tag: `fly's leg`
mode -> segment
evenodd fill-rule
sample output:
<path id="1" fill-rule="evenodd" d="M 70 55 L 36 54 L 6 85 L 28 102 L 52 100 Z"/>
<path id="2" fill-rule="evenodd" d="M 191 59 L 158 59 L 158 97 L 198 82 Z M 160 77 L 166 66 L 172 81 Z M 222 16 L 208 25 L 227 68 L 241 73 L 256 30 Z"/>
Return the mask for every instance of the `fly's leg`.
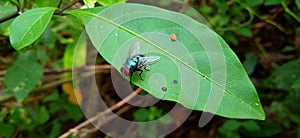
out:
<path id="1" fill-rule="evenodd" d="M 144 70 L 138 69 L 136 70 L 141 72 L 139 74 L 139 75 L 142 81 L 143 81 L 143 79 L 141 75 L 142 75 L 143 71 Z"/>
<path id="2" fill-rule="evenodd" d="M 151 70 L 147 68 L 147 65 L 146 67 L 145 65 L 144 70 L 149 71 Z"/>

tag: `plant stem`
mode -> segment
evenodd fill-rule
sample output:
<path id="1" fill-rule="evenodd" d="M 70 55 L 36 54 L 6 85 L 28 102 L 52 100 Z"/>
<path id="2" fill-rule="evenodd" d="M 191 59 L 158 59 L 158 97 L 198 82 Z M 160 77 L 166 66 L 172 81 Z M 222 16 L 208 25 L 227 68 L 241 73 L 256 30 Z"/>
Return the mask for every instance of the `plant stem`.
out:
<path id="1" fill-rule="evenodd" d="M 281 5 L 284 7 L 285 12 L 286 12 L 296 20 L 297 20 L 299 24 L 300 22 L 300 18 L 291 11 L 288 7 L 285 1 L 282 1 Z"/>
<path id="2" fill-rule="evenodd" d="M 252 14 L 264 21 L 274 26 L 280 30 L 281 31 L 285 33 L 286 34 L 290 34 L 291 32 L 292 31 L 287 31 L 284 27 L 277 23 L 272 20 L 269 19 L 261 15 L 254 10 L 250 7 L 239 0 L 234 0 L 241 5 L 241 6 L 247 10 Z"/>
<path id="3" fill-rule="evenodd" d="M 54 13 L 55 15 L 59 14 L 63 12 L 69 8 L 74 5 L 78 2 L 80 2 L 80 0 L 76 0 L 74 1 L 71 3 L 70 3 L 65 6 L 61 8 L 60 9 L 59 11 L 55 11 Z M 61 3 L 59 3 L 58 7 L 59 5 L 58 9 L 60 7 Z"/>

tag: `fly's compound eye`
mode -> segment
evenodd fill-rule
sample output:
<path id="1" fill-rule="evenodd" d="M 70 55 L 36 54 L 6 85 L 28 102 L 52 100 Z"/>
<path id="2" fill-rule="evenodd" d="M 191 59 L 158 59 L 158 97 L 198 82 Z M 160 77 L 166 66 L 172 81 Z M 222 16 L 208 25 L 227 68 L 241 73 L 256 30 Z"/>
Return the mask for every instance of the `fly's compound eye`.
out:
<path id="1" fill-rule="evenodd" d="M 130 69 L 125 68 L 127 67 L 122 66 L 120 70 L 121 70 L 122 76 L 130 76 L 131 74 L 129 70 Z"/>

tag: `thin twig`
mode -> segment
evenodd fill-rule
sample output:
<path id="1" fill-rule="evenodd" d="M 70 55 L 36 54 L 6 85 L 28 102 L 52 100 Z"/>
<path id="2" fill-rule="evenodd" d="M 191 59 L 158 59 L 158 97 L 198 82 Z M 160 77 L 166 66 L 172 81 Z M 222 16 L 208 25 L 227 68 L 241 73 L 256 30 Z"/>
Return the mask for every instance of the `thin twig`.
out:
<path id="1" fill-rule="evenodd" d="M 0 19 L 0 23 L 2 23 L 13 18 L 18 16 L 19 14 L 19 12 L 17 11 L 5 17 Z"/>
<path id="2" fill-rule="evenodd" d="M 133 98 L 140 93 L 142 89 L 141 88 L 137 88 L 135 91 L 121 101 L 116 104 L 108 109 L 104 110 L 106 111 L 100 112 L 93 117 L 83 122 L 75 127 L 71 129 L 62 135 L 58 137 L 61 138 L 65 138 L 73 134 L 74 133 L 79 132 L 80 129 L 99 119 L 102 115 L 102 117 L 107 114 L 116 109 L 121 107 L 122 106 L 127 102 Z"/>
<path id="3" fill-rule="evenodd" d="M 80 0 L 77 0 L 73 1 L 73 2 L 68 4 L 60 9 L 59 11 L 55 11 L 54 13 L 55 15 L 59 14 L 63 12 L 74 5 L 78 2 L 82 1 Z"/>
<path id="4" fill-rule="evenodd" d="M 60 8 L 62 3 L 62 0 L 59 0 L 58 6 L 56 7 Z"/>
<path id="5" fill-rule="evenodd" d="M 62 8 L 61 7 L 61 12 L 62 12 L 74 5 L 78 2 L 82 1 L 80 0 L 75 0 L 75 1 L 69 4 Z"/>

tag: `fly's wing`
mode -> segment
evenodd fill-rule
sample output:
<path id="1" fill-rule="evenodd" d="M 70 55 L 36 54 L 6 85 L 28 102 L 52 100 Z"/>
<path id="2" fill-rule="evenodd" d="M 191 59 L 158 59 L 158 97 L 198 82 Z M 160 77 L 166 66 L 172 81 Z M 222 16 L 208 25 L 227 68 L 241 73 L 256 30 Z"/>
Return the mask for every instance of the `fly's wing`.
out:
<path id="1" fill-rule="evenodd" d="M 141 68 L 146 67 L 155 63 L 159 61 L 160 59 L 160 57 L 158 56 L 151 56 L 149 57 L 142 57 L 139 59 L 138 68 Z"/>
<path id="2" fill-rule="evenodd" d="M 140 46 L 139 42 L 135 42 L 131 47 L 129 50 L 127 60 L 128 60 L 137 55 L 140 53 Z"/>

